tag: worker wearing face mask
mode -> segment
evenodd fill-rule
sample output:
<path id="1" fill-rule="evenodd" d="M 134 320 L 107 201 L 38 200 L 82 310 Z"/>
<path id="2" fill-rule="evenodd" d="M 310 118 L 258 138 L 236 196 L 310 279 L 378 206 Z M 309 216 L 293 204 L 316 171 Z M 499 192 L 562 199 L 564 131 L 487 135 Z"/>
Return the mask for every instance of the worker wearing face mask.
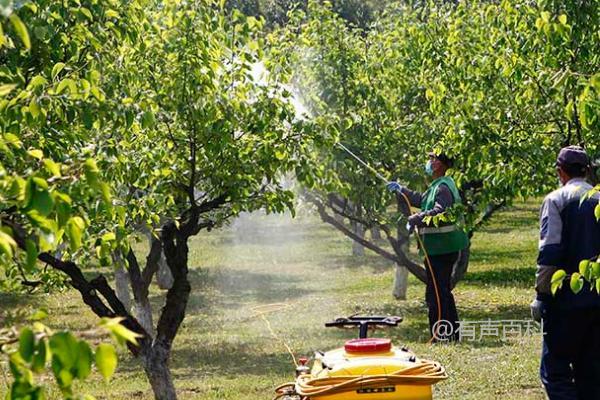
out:
<path id="1" fill-rule="evenodd" d="M 449 341 L 455 341 L 459 339 L 459 320 L 454 298 L 452 292 L 451 278 L 453 269 L 460 256 L 460 252 L 468 247 L 469 243 L 468 237 L 462 228 L 457 225 L 456 217 L 453 218 L 447 214 L 449 220 L 443 222 L 439 218 L 440 214 L 444 213 L 453 205 L 462 203 L 455 181 L 445 173 L 452 167 L 453 161 L 444 153 L 429 153 L 429 159 L 425 167 L 425 173 L 433 179 L 428 188 L 424 193 L 413 191 L 395 182 L 389 182 L 387 188 L 391 191 L 404 194 L 408 199 L 413 207 L 421 208 L 421 212 L 410 215 L 408 219 L 408 226 L 410 230 L 417 228 L 417 232 L 422 238 L 426 253 L 425 263 L 430 262 L 430 266 L 426 265 L 427 278 L 426 295 L 426 301 L 428 306 L 430 331 L 436 340 Z M 447 331 L 452 333 L 445 337 L 435 330 L 438 319 L 448 321 L 454 328 Z M 438 215 L 438 221 L 426 223 L 424 218 L 429 217 L 435 221 Z M 439 300 L 441 310 L 438 310 L 438 298 L 436 294 L 436 283 Z M 434 273 L 435 282 L 431 277 Z"/>

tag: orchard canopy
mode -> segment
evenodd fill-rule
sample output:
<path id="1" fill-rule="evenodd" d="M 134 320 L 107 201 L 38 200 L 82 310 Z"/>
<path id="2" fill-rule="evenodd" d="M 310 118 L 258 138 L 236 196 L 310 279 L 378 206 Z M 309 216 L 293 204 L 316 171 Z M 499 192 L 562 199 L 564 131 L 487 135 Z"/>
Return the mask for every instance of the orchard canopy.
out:
<path id="1" fill-rule="evenodd" d="M 583 8 L 576 2 L 542 2 L 536 7 L 528 2 L 462 2 L 454 6 L 431 1 L 422 7 L 395 3 L 375 22 L 365 29 L 350 25 L 329 8 L 311 2 L 307 11 L 294 13 L 290 25 L 278 33 L 276 54 L 284 58 L 315 125 L 339 138 L 342 143 L 390 178 L 418 189 L 424 189 L 423 170 L 427 152 L 442 149 L 458 161 L 450 173 L 456 181 L 465 200 L 466 224 L 471 234 L 491 217 L 494 212 L 514 199 L 540 194 L 555 186 L 552 166 L 558 148 L 568 144 L 582 144 L 598 158 L 598 110 L 600 46 L 598 5 L 591 1 Z M 336 171 L 336 180 L 310 194 L 325 220 L 374 251 L 407 267 L 423 281 L 425 271 L 406 257 L 406 233 L 397 227 L 403 200 L 392 210 L 389 205 L 397 202 L 382 190 L 382 184 L 375 175 L 337 147 L 322 153 L 328 169 Z M 394 251 L 390 252 L 333 218 L 335 213 L 367 227 L 384 229 Z M 455 278 L 459 279 L 465 271 L 455 271 Z"/>
<path id="2" fill-rule="evenodd" d="M 423 169 L 427 151 L 443 149 L 458 161 L 451 172 L 464 196 L 465 225 L 471 234 L 512 200 L 538 195 L 555 186 L 552 164 L 559 147 L 578 143 L 597 159 L 600 155 L 600 4 L 595 1 L 485 1 L 363 2 L 361 10 L 342 1 L 254 1 L 242 7 L 239 1 L 116 0 L 0 1 L 0 289 L 16 292 L 32 288 L 74 287 L 97 317 L 114 318 L 141 337 L 138 344 L 129 342 L 130 351 L 140 358 L 157 398 L 174 398 L 175 392 L 168 367 L 173 341 L 184 318 L 191 288 L 188 278 L 188 240 L 206 230 L 219 228 L 243 212 L 261 209 L 270 213 L 294 210 L 296 194 L 313 202 L 321 217 L 357 242 L 425 280 L 424 268 L 409 255 L 405 204 L 384 190 L 383 182 L 336 145 L 341 142 L 385 176 L 417 189 L 425 188 Z M 173 279 L 155 326 L 148 317 L 148 288 L 163 256 Z M 97 266 L 117 266 L 124 259 L 136 308 L 127 307 Z M 151 245 L 146 255 L 133 250 L 142 230 L 151 232 Z M 387 244 L 366 239 L 364 229 L 377 229 L 385 233 Z M 465 274 L 468 251 L 454 275 L 456 282 Z M 291 177 L 295 187 L 283 184 Z"/>

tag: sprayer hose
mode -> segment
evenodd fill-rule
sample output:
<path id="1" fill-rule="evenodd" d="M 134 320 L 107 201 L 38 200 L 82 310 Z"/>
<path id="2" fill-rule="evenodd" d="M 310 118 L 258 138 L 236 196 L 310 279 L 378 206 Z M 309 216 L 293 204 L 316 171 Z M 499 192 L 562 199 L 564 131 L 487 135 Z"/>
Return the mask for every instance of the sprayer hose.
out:
<path id="1" fill-rule="evenodd" d="M 440 293 L 435 274 L 428 253 L 422 240 L 418 232 L 415 235 L 420 248 L 425 256 L 425 263 L 430 272 L 431 278 L 433 284 L 437 307 L 437 319 L 436 324 L 442 320 L 441 309 L 441 302 Z M 402 192 L 400 192 L 410 210 L 411 205 L 410 201 L 406 195 Z M 432 336 L 428 343 L 432 343 L 436 337 L 436 333 L 432 331 Z"/>
<path id="2" fill-rule="evenodd" d="M 331 395 L 358 390 L 366 386 L 379 385 L 425 385 L 429 386 L 447 378 L 447 375 L 443 366 L 437 362 L 426 360 L 419 360 L 417 365 L 389 374 L 357 376 L 350 375 L 321 378 L 311 378 L 311 375 L 300 376 L 294 386 L 294 394 L 308 398 L 316 396 L 320 396 Z M 285 394 L 285 389 L 290 389 L 293 384 L 287 383 L 276 389 L 277 395 L 275 399 L 281 398 Z"/>

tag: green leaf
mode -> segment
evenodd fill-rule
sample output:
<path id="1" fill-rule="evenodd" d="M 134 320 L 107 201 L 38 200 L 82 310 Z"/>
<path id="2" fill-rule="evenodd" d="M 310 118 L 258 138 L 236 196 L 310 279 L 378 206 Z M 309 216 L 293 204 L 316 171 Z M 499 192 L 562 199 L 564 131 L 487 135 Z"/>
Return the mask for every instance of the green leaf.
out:
<path id="1" fill-rule="evenodd" d="M 151 112 L 144 112 L 142 116 L 141 122 L 142 128 L 146 129 L 149 128 L 153 127 L 155 123 L 155 118 L 153 113 Z"/>
<path id="2" fill-rule="evenodd" d="M 79 350 L 78 341 L 71 332 L 60 332 L 53 335 L 50 339 L 50 347 L 54 359 L 55 357 L 60 363 L 60 367 L 61 367 L 67 370 L 71 369 L 75 364 Z M 54 371 L 56 376 L 60 371 Z"/>
<path id="3" fill-rule="evenodd" d="M 12 14 L 9 18 L 12 24 L 15 31 L 27 49 L 31 49 L 31 44 L 29 34 L 25 26 L 17 14 Z"/>
<path id="4" fill-rule="evenodd" d="M 542 18 L 544 22 L 548 23 L 550 20 L 551 15 L 550 12 L 546 11 L 543 11 L 541 14 L 541 18 Z"/>
<path id="5" fill-rule="evenodd" d="M 19 338 L 19 352 L 22 358 L 27 362 L 31 362 L 33 354 L 34 354 L 35 338 L 34 334 L 32 330 L 28 328 L 24 328 L 21 332 Z"/>
<path id="6" fill-rule="evenodd" d="M 581 275 L 577 272 L 576 272 L 571 275 L 570 284 L 571 290 L 576 294 L 580 292 L 583 287 L 583 279 Z"/>
<path id="7" fill-rule="evenodd" d="M 60 62 L 56 64 L 55 64 L 52 70 L 51 75 L 52 79 L 54 80 L 60 72 L 64 69 L 65 65 L 65 63 Z"/>
<path id="8" fill-rule="evenodd" d="M 591 275 L 591 269 L 590 260 L 582 260 L 579 264 L 579 273 L 584 277 L 589 280 L 588 275 Z"/>
<path id="9" fill-rule="evenodd" d="M 77 93 L 76 92 L 76 86 L 75 81 L 69 78 L 64 78 L 58 85 L 56 89 L 56 94 L 60 94 L 67 88 L 68 88 L 71 94 Z"/>
<path id="10" fill-rule="evenodd" d="M 86 179 L 92 188 L 97 189 L 99 188 L 99 182 L 98 178 L 99 170 L 96 163 L 94 159 L 87 159 L 84 164 L 84 172 Z"/>
<path id="11" fill-rule="evenodd" d="M 78 348 L 79 346 L 78 355 L 75 367 L 76 369 L 75 375 L 77 378 L 82 380 L 87 378 L 91 372 L 93 358 L 93 354 L 91 349 L 89 345 L 84 341 L 79 341 Z"/>
<path id="12" fill-rule="evenodd" d="M 567 23 L 567 16 L 565 14 L 561 14 L 558 18 L 559 22 L 563 25 L 566 25 Z"/>
<path id="13" fill-rule="evenodd" d="M 38 75 L 31 79 L 31 80 L 29 83 L 28 88 L 30 89 L 47 84 L 49 82 L 43 76 L 39 75 Z"/>
<path id="14" fill-rule="evenodd" d="M 137 345 L 138 344 L 137 339 L 143 336 L 139 334 L 130 330 L 120 323 L 125 319 L 123 318 L 102 318 L 100 325 L 109 331 L 113 337 L 118 343 L 123 344 L 127 342 Z"/>
<path id="15" fill-rule="evenodd" d="M 93 17 L 92 14 L 89 9 L 88 9 L 84 7 L 80 7 L 79 10 L 79 12 L 85 16 L 88 20 L 93 21 Z"/>
<path id="16" fill-rule="evenodd" d="M 597 220 L 600 221 L 600 203 L 597 205 L 596 206 L 594 210 L 594 214 Z"/>
<path id="17" fill-rule="evenodd" d="M 31 272 L 34 268 L 36 264 L 38 255 L 38 252 L 36 244 L 31 240 L 27 239 L 25 244 L 26 250 L 26 262 L 25 267 L 27 271 Z"/>
<path id="18" fill-rule="evenodd" d="M 70 371 L 69 369 L 65 368 L 61 369 L 56 377 L 59 385 L 64 390 L 68 391 L 72 384 L 73 380 L 73 375 Z"/>
<path id="19" fill-rule="evenodd" d="M 6 96 L 14 90 L 17 86 L 16 84 L 2 84 L 4 85 L 0 85 L 0 97 L 2 97 Z"/>
<path id="20" fill-rule="evenodd" d="M 285 151 L 277 150 L 275 150 L 275 155 L 276 159 L 281 161 L 285 159 L 286 158 L 286 154 Z"/>
<path id="21" fill-rule="evenodd" d="M 44 159 L 43 164 L 47 171 L 54 177 L 60 177 L 61 175 L 60 165 L 50 159 Z"/>
<path id="22" fill-rule="evenodd" d="M 41 114 L 41 110 L 37 102 L 37 100 L 36 98 L 32 98 L 29 104 L 29 111 L 33 117 L 34 118 L 39 118 L 37 117 Z"/>
<path id="23" fill-rule="evenodd" d="M 108 382 L 114 373 L 116 369 L 117 363 L 117 355 L 115 349 L 112 345 L 108 344 L 101 344 L 97 347 L 95 357 L 96 365 L 100 373 L 104 378 Z"/>
<path id="24" fill-rule="evenodd" d="M 44 157 L 43 151 L 38 149 L 32 149 L 27 151 L 27 153 L 31 156 L 40 160 Z"/>
<path id="25" fill-rule="evenodd" d="M 591 275 L 593 278 L 600 279 L 600 262 L 592 262 L 591 265 Z"/>
<path id="26" fill-rule="evenodd" d="M 65 232 L 69 239 L 71 250 L 75 251 L 81 247 L 82 241 L 83 231 L 85 228 L 85 224 L 82 218 L 76 216 L 71 218 L 70 218 L 66 225 Z"/>
<path id="27" fill-rule="evenodd" d="M 116 236 L 115 233 L 111 232 L 105 233 L 107 234 L 102 235 L 101 240 L 107 242 L 116 240 Z"/>
<path id="28" fill-rule="evenodd" d="M 553 275 L 551 279 L 551 291 L 554 296 L 560 287 L 562 287 L 562 284 L 567 275 L 565 271 L 563 270 L 557 270 Z"/>
<path id="29" fill-rule="evenodd" d="M 100 182 L 100 192 L 103 200 L 106 206 L 110 208 L 112 205 L 111 194 L 110 187 L 106 182 L 102 182 L 101 184 Z"/>
<path id="30" fill-rule="evenodd" d="M 26 188 L 27 192 L 26 196 L 29 200 L 26 204 L 27 211 L 33 210 L 37 211 L 41 216 L 46 217 L 52 212 L 54 205 L 54 201 L 48 190 L 48 186 L 46 181 L 40 178 L 35 177 L 29 179 L 29 183 Z"/>
<path id="31" fill-rule="evenodd" d="M 11 133 L 6 133 L 4 136 L 4 140 L 16 148 L 20 149 L 22 147 L 22 143 L 20 139 L 15 134 Z"/>
<path id="32" fill-rule="evenodd" d="M 8 258 L 12 258 L 14 253 L 13 250 L 16 249 L 17 245 L 15 241 L 11 236 L 4 232 L 5 231 L 0 230 L 0 254 L 4 253 Z"/>
<path id="33" fill-rule="evenodd" d="M 29 319 L 31 321 L 39 321 L 47 318 L 48 316 L 48 314 L 46 310 L 44 309 L 38 309 L 35 313 L 30 316 Z"/>
<path id="34" fill-rule="evenodd" d="M 40 373 L 45 369 L 45 365 L 50 361 L 51 355 L 50 349 L 46 339 L 42 338 L 38 342 L 35 347 L 35 350 L 32 361 L 32 371 L 36 373 Z"/>
<path id="35" fill-rule="evenodd" d="M 104 101 L 104 96 L 101 92 L 99 88 L 95 86 L 90 89 L 91 94 L 99 101 Z"/>
<path id="36" fill-rule="evenodd" d="M 114 18 L 118 18 L 119 16 L 118 12 L 117 12 L 114 10 L 110 9 L 105 12 L 105 16 L 107 19 Z"/>
<path id="37" fill-rule="evenodd" d="M 598 294 L 600 295 L 600 278 L 597 278 L 595 282 L 595 287 Z"/>

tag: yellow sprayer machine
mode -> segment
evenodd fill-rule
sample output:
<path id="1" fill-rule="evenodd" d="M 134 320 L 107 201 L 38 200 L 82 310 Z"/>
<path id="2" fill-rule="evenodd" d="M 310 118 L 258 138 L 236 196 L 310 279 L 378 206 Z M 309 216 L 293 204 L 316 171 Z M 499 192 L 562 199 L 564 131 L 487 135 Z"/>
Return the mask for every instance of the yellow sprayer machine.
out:
<path id="1" fill-rule="evenodd" d="M 305 358 L 299 360 L 299 364 L 296 369 L 296 381 L 282 385 L 276 389 L 276 399 L 285 400 L 432 400 L 432 385 L 447 378 L 444 367 L 436 362 L 421 359 L 404 347 L 396 347 L 389 339 L 367 338 L 369 328 L 395 327 L 402 321 L 401 317 L 354 317 L 340 318 L 324 326 L 344 328 L 358 327 L 360 331 L 359 338 L 347 341 L 343 347 L 326 352 L 315 352 L 312 368 L 307 365 L 309 360 Z"/>

